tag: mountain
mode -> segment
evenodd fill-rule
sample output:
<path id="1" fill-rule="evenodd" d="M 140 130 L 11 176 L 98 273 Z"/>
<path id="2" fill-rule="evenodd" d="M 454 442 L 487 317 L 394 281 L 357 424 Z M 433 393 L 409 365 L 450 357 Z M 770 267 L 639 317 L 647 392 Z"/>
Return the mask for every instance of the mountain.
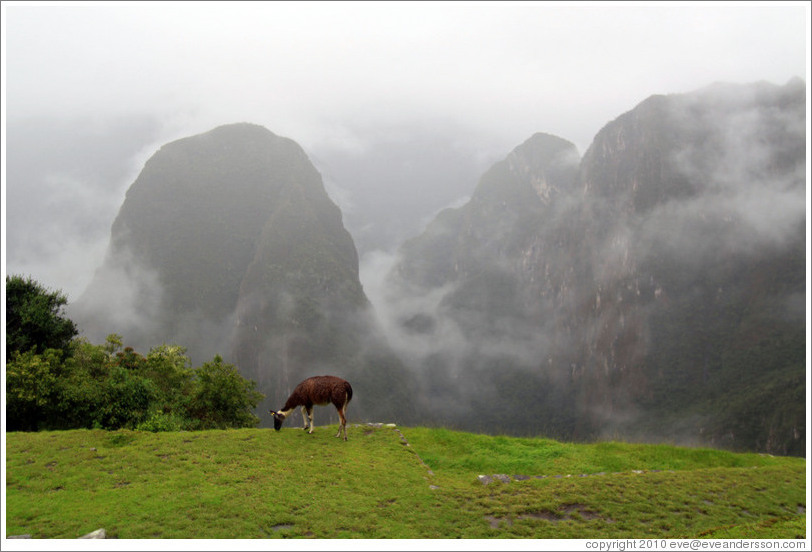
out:
<path id="1" fill-rule="evenodd" d="M 110 246 L 104 263 L 70 313 L 88 337 L 98 342 L 111 332 L 122 334 L 126 343 L 142 351 L 166 341 L 185 345 L 196 364 L 218 354 L 235 363 L 244 376 L 255 381 L 267 398 L 258 412 L 266 418 L 267 408 L 279 408 L 295 385 L 307 376 L 332 373 L 346 377 L 356 386 L 355 415 L 409 418 L 408 378 L 382 341 L 375 339 L 367 300 L 358 277 L 358 257 L 351 237 L 343 225 L 341 212 L 326 194 L 321 177 L 298 144 L 253 124 L 233 124 L 166 144 L 150 158 L 129 190 L 112 227 Z M 390 380 L 398 385 L 380 384 Z"/>
<path id="2" fill-rule="evenodd" d="M 602 436 L 698 443 L 798 455 L 805 451 L 805 83 L 795 79 L 784 86 L 717 84 L 693 93 L 651 97 L 603 127 L 580 161 L 574 147 L 561 139 L 539 133 L 485 173 L 468 205 L 440 213 L 421 235 L 404 244 L 389 280 L 387 311 L 407 362 L 424 370 L 428 390 L 456 408 L 438 409 L 444 419 L 465 429 L 547 434 L 563 438 L 588 439 Z"/>
<path id="3" fill-rule="evenodd" d="M 782 87 L 761 83 L 745 86 L 717 84 L 691 94 L 652 97 L 599 132 L 582 163 L 581 183 L 593 199 L 585 203 L 586 241 L 593 267 L 595 302 L 590 313 L 596 330 L 585 339 L 584 374 L 591 414 L 602 417 L 607 410 L 621 414 L 610 430 L 644 437 L 667 428 L 672 435 L 718 445 L 764 450 L 769 452 L 803 454 L 805 377 L 805 85 L 797 79 Z"/>
<path id="4" fill-rule="evenodd" d="M 355 389 L 349 418 L 446 426 L 471 431 L 545 436 L 565 440 L 621 439 L 672 442 L 797 455 L 805 453 L 806 87 L 797 79 L 784 84 L 713 85 L 691 93 L 652 96 L 604 126 L 582 156 L 571 142 L 548 134 L 536 133 L 482 175 L 465 205 L 442 210 L 420 234 L 402 244 L 392 271 L 376 285 L 373 305 L 360 282 L 358 254 L 339 209 L 327 195 L 321 175 L 300 146 L 257 125 L 235 124 L 166 144 L 150 158 L 130 188 L 113 225 L 108 255 L 85 293 L 67 313 L 91 340 L 98 342 L 114 331 L 140 351 L 168 341 L 186 346 L 196 365 L 219 353 L 268 395 L 258 414 L 280 406 L 294 385 L 306 376 L 330 373 L 350 379 Z M 371 175 L 378 175 L 389 159 L 381 154 Z M 317 423 L 324 423 L 329 409 L 316 409 Z M 340 174 L 363 174 L 343 167 Z"/>
<path id="5" fill-rule="evenodd" d="M 575 418 L 571 387 L 556 384 L 562 375 L 541 360 L 553 334 L 569 332 L 555 317 L 561 303 L 570 301 L 568 282 L 571 277 L 567 249 L 554 239 L 573 235 L 570 219 L 560 216 L 560 205 L 569 205 L 567 198 L 576 192 L 579 158 L 575 145 L 554 136 L 538 133 L 484 173 L 468 204 L 441 212 L 422 235 L 405 243 L 401 249 L 402 258 L 388 282 L 390 304 L 382 308 L 393 317 L 400 335 L 391 339 L 409 364 L 422 371 L 424 392 L 434 403 L 432 411 L 441 423 L 479 431 L 507 431 L 514 434 L 542 433 L 562 438 L 572 434 Z"/>

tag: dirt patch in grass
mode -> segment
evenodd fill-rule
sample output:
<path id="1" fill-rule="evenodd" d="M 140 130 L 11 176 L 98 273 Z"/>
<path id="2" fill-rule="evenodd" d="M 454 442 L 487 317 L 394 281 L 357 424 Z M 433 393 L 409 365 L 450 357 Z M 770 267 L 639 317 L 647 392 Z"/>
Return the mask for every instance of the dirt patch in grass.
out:
<path id="1" fill-rule="evenodd" d="M 598 519 L 605 521 L 607 523 L 614 523 L 613 519 L 605 517 L 598 513 L 590 509 L 587 505 L 578 503 L 562 504 L 556 511 L 543 510 L 527 512 L 516 516 L 516 520 L 537 520 L 555 523 L 571 520 L 580 521 L 586 521 Z M 487 515 L 483 517 L 489 524 L 491 528 L 497 529 L 503 524 L 508 527 L 513 526 L 513 520 L 509 517 L 499 517 L 491 515 Z"/>
<path id="2" fill-rule="evenodd" d="M 505 517 L 499 517 L 487 515 L 488 516 L 484 516 L 485 520 L 489 522 L 490 527 L 493 529 L 498 529 L 502 523 L 506 524 L 508 527 L 512 525 L 512 519 Z"/>
<path id="3" fill-rule="evenodd" d="M 543 520 L 553 522 L 558 522 L 565 518 L 563 518 L 551 512 L 545 511 L 538 512 L 531 512 L 518 516 L 518 519 L 530 519 Z"/>
<path id="4" fill-rule="evenodd" d="M 577 503 L 575 504 L 567 504 L 561 509 L 567 517 L 571 519 L 575 513 L 576 514 L 585 520 L 602 519 L 602 515 L 590 510 L 586 505 Z"/>

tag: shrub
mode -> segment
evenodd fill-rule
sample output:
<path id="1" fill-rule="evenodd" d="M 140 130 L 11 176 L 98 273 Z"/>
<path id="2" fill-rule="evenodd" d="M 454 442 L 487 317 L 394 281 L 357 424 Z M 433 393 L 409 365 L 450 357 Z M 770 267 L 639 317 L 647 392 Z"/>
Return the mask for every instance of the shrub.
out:
<path id="1" fill-rule="evenodd" d="M 111 368 L 110 375 L 102 387 L 104 400 L 95 414 L 95 422 L 103 429 L 133 428 L 146 419 L 150 405 L 157 395 L 156 387 L 152 381 L 131 373 L 125 368 L 115 366 Z"/>
<path id="2" fill-rule="evenodd" d="M 59 370 L 58 351 L 47 350 L 45 355 L 36 354 L 32 350 L 22 353 L 16 352 L 6 367 L 6 409 L 7 431 L 21 430 L 26 431 L 37 430 L 46 423 L 50 417 L 52 407 L 58 393 L 58 378 Z"/>
<path id="3" fill-rule="evenodd" d="M 189 428 L 190 424 L 188 420 L 177 414 L 169 412 L 157 411 L 153 411 L 148 418 L 137 425 L 136 429 L 142 431 L 158 432 L 175 431 L 181 431 Z"/>
<path id="4" fill-rule="evenodd" d="M 264 396 L 255 390 L 255 382 L 244 379 L 233 365 L 224 362 L 218 354 L 211 362 L 205 363 L 195 370 L 195 382 L 188 409 L 189 416 L 200 421 L 200 429 L 252 427 L 259 423 L 259 419 L 252 411 Z"/>
<path id="5" fill-rule="evenodd" d="M 255 382 L 244 379 L 233 365 L 225 363 L 220 356 L 194 370 L 184 348 L 176 345 L 162 345 L 151 350 L 146 357 L 123 345 L 121 335 L 111 334 L 104 345 L 93 345 L 84 339 L 74 339 L 77 330 L 71 321 L 61 316 L 61 309 L 67 299 L 59 293 L 50 293 L 31 279 L 6 277 L 8 317 L 6 332 L 8 346 L 6 376 L 6 417 L 8 431 L 33 431 L 44 429 L 100 428 L 107 429 L 139 429 L 147 431 L 173 431 L 191 429 L 253 427 L 260 421 L 252 412 L 264 395 L 255 390 Z"/>

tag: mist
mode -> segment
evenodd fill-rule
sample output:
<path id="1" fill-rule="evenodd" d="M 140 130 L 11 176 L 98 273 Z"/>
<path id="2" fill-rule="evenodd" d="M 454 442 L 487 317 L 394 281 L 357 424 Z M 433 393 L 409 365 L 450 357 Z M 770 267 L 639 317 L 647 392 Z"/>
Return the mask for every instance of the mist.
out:
<path id="1" fill-rule="evenodd" d="M 82 293 L 103 257 L 111 223 L 126 191 L 146 159 L 161 144 L 230 122 L 251 121 L 299 142 L 312 157 L 339 204 L 362 254 L 377 249 L 390 251 L 408 234 L 416 235 L 432 213 L 470 193 L 479 173 L 537 130 L 565 137 L 584 151 L 603 124 L 650 94 L 686 92 L 715 81 L 748 82 L 765 79 L 776 83 L 806 74 L 807 5 L 710 6 L 510 4 L 230 3 L 37 5 L 3 2 L 5 171 L 3 249 L 7 272 L 27 274 L 75 299 Z"/>

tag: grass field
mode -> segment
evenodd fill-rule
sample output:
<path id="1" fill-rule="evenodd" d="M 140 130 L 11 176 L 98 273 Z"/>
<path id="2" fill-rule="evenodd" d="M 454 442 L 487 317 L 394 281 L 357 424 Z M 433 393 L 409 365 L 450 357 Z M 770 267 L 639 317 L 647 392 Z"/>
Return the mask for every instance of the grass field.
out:
<path id="1" fill-rule="evenodd" d="M 571 444 L 549 440 L 486 436 L 440 429 L 349 426 L 347 443 L 334 438 L 336 427 L 317 427 L 312 436 L 296 428 L 163 433 L 86 430 L 6 434 L 6 535 L 30 534 L 33 538 L 75 538 L 99 528 L 107 529 L 108 537 L 126 539 L 395 538 L 399 539 L 588 538 L 804 538 L 806 534 L 806 460 L 671 446 L 617 443 Z M 495 481 L 484 486 L 478 475 L 510 474 L 510 483 Z M 515 475 L 532 476 L 518 481 Z"/>

